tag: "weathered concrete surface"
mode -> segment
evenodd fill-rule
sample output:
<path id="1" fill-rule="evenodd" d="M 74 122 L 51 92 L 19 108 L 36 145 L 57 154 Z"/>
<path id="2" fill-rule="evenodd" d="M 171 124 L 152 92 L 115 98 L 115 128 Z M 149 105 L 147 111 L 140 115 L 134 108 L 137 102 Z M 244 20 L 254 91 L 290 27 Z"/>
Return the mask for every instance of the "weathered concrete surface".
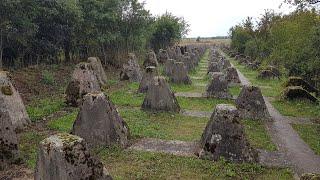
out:
<path id="1" fill-rule="evenodd" d="M 5 110 L 0 109 L 0 169 L 6 168 L 5 167 L 9 164 L 10 164 L 15 161 L 16 157 L 17 159 L 19 154 L 18 145 L 18 139 L 15 130 L 15 126 L 13 126 L 11 117 L 8 111 L 3 111 Z"/>
<path id="2" fill-rule="evenodd" d="M 99 58 L 95 57 L 89 57 L 88 59 L 88 63 L 91 65 L 93 72 L 96 77 L 98 81 L 100 86 L 102 87 L 106 86 L 107 82 L 107 77 L 101 62 Z"/>
<path id="3" fill-rule="evenodd" d="M 175 93 L 176 98 L 177 97 L 181 97 L 194 98 L 206 98 L 207 96 L 205 94 L 201 93 L 184 92 L 179 92 Z"/>
<path id="4" fill-rule="evenodd" d="M 200 148 L 198 152 L 199 157 L 203 159 L 209 159 L 215 161 L 222 157 L 232 162 L 258 162 L 258 155 L 257 151 L 250 147 L 249 143 L 246 138 L 243 125 L 240 122 L 240 118 L 237 108 L 231 105 L 221 104 L 217 105 L 205 129 L 200 142 Z"/>
<path id="5" fill-rule="evenodd" d="M 85 95 L 88 93 L 92 93 L 99 92 L 101 91 L 99 83 L 93 71 L 91 64 L 87 63 L 79 63 L 75 68 L 72 75 L 71 81 L 68 85 L 66 91 L 66 102 L 67 104 L 72 106 L 76 106 L 80 105 L 83 97 Z"/>
<path id="6" fill-rule="evenodd" d="M 212 76 L 212 78 L 207 87 L 206 92 L 206 96 L 209 97 L 224 99 L 231 99 L 232 97 L 228 90 L 228 83 L 226 79 L 226 78 L 223 73 L 213 73 Z"/>
<path id="7" fill-rule="evenodd" d="M 157 67 L 158 65 L 158 63 L 156 55 L 154 51 L 149 51 L 146 55 L 145 60 L 143 64 L 144 68 L 149 67 L 147 66 L 152 66 Z"/>
<path id="8" fill-rule="evenodd" d="M 138 91 L 140 93 L 146 93 L 148 90 L 155 77 L 157 76 L 158 72 L 157 73 L 157 68 L 153 66 L 148 66 L 150 67 L 146 67 L 144 74 L 139 86 Z"/>
<path id="9" fill-rule="evenodd" d="M 129 130 L 127 125 L 125 121 L 121 118 L 116 108 L 113 104 L 103 93 L 93 94 L 90 93 L 84 96 L 84 101 L 81 107 L 76 120 L 73 125 L 72 133 L 80 137 L 85 139 L 89 146 L 90 147 L 97 147 L 117 145 L 122 147 L 126 147 L 128 143 Z"/>
<path id="10" fill-rule="evenodd" d="M 13 85 L 9 76 L 8 72 L 0 71 L 0 110 L 4 113 L 8 113 L 9 117 L 10 120 L 15 130 L 16 129 L 21 129 L 23 128 L 30 123 L 30 120 L 20 95 Z"/>
<path id="11" fill-rule="evenodd" d="M 173 71 L 173 68 L 175 61 L 176 60 L 170 59 L 168 60 L 167 60 L 164 66 L 164 71 L 167 76 L 171 76 Z"/>
<path id="12" fill-rule="evenodd" d="M 298 175 L 302 175 L 304 173 L 320 173 L 320 156 L 316 155 L 304 141 L 300 137 L 297 133 L 288 122 L 289 121 L 277 111 L 265 97 L 266 105 L 271 116 L 274 121 L 272 122 L 267 122 L 267 126 L 274 143 L 276 143 L 280 150 L 286 153 L 287 156 L 290 161 L 291 166 L 293 167 L 295 171 Z"/>
<path id="13" fill-rule="evenodd" d="M 140 82 L 142 78 L 142 73 L 136 57 L 135 54 L 131 53 L 128 54 L 128 59 L 127 63 L 123 64 L 122 70 L 120 74 L 120 80 L 129 80 L 131 82 Z"/>
<path id="14" fill-rule="evenodd" d="M 131 146 L 129 149 L 134 150 L 152 152 L 165 153 L 180 156 L 195 156 L 196 149 L 198 148 L 198 144 L 195 142 L 172 141 L 168 141 L 157 139 L 147 138 L 144 138 L 139 141 Z"/>
<path id="15" fill-rule="evenodd" d="M 255 86 L 243 86 L 243 87 L 237 99 L 235 100 L 236 106 L 238 109 L 242 118 L 250 119 L 255 120 L 269 120 L 270 116 L 268 111 L 263 97 L 260 88 Z"/>
<path id="16" fill-rule="evenodd" d="M 237 84 L 241 83 L 238 73 L 236 68 L 232 67 L 230 67 L 226 69 L 226 79 L 229 84 Z"/>
<path id="17" fill-rule="evenodd" d="M 159 63 L 163 64 L 167 62 L 168 59 L 169 61 L 169 56 L 167 51 L 162 49 L 160 49 L 158 55 L 158 59 Z"/>
<path id="18" fill-rule="evenodd" d="M 93 158 L 90 154 L 89 150 L 87 149 L 85 141 L 79 137 L 67 134 L 58 134 L 50 137 L 44 140 L 40 143 L 38 156 L 36 168 L 35 173 L 35 180 L 72 180 L 87 179 L 108 180 L 112 179 L 111 177 L 104 168 L 102 163 L 97 159 Z"/>
<path id="19" fill-rule="evenodd" d="M 142 109 L 144 110 L 155 111 L 161 111 L 178 112 L 180 111 L 180 107 L 176 98 L 174 94 L 171 90 L 169 86 L 164 77 L 156 76 L 158 77 L 155 77 L 148 90 L 146 96 L 142 105 Z"/>
<path id="20" fill-rule="evenodd" d="M 175 62 L 173 66 L 172 72 L 170 76 L 170 78 L 171 82 L 179 84 L 192 84 L 192 82 L 189 76 L 188 75 L 188 71 L 183 62 Z"/>
<path id="21" fill-rule="evenodd" d="M 186 116 L 196 117 L 205 118 L 210 118 L 212 114 L 212 112 L 198 111 L 182 110 L 181 113 L 182 114 Z"/>

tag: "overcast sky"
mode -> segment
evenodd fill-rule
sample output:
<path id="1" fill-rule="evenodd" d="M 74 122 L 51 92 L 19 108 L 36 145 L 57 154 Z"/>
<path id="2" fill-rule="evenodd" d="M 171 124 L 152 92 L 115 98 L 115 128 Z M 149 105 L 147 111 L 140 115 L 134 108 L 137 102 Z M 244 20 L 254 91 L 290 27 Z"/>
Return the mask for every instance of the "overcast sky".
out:
<path id="1" fill-rule="evenodd" d="M 161 15 L 167 11 L 172 13 L 177 16 L 183 16 L 187 20 L 190 25 L 190 31 L 187 37 L 195 37 L 199 36 L 203 37 L 222 36 L 227 35 L 229 30 L 232 26 L 237 24 L 241 21 L 248 16 L 256 18 L 260 16 L 264 11 L 266 9 L 273 9 L 277 12 L 285 13 L 289 12 L 292 7 L 286 6 L 279 7 L 283 0 L 139 0 L 140 2 L 144 2 L 146 3 L 145 7 L 154 15 Z"/>

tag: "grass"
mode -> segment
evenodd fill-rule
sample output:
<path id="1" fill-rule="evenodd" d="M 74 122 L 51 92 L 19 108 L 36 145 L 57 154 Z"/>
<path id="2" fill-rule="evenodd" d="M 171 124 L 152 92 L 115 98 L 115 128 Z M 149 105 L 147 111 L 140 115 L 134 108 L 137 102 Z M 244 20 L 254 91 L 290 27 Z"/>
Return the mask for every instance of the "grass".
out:
<path id="1" fill-rule="evenodd" d="M 21 134 L 20 139 L 19 145 L 20 155 L 24 160 L 29 169 L 33 169 L 35 168 L 37 156 L 38 149 L 38 145 L 45 137 L 46 136 L 41 133 L 36 131 L 30 131 Z"/>
<path id="2" fill-rule="evenodd" d="M 186 110 L 203 111 L 209 111 L 209 112 L 213 111 L 213 110 L 217 104 L 234 104 L 234 101 L 232 100 L 227 100 L 211 98 L 193 98 L 177 97 L 179 103 L 182 109 Z"/>
<path id="3" fill-rule="evenodd" d="M 320 155 L 320 124 L 292 124 L 293 128 L 297 131 L 300 136 L 310 147 L 317 155 Z"/>
<path id="4" fill-rule="evenodd" d="M 271 138 L 267 131 L 266 130 L 263 122 L 262 121 L 248 120 L 244 120 L 241 122 L 243 122 L 245 129 L 246 136 L 250 143 L 252 147 L 259 149 L 263 149 L 269 151 L 276 151 L 277 149 L 275 145 L 271 140 Z"/>
<path id="5" fill-rule="evenodd" d="M 279 100 L 272 102 L 273 106 L 283 115 L 287 116 L 298 117 L 316 118 L 320 119 L 320 105 L 317 105 L 313 103 L 306 101 L 296 100 L 290 101 Z"/>
<path id="6" fill-rule="evenodd" d="M 29 105 L 27 107 L 27 111 L 31 120 L 31 121 L 35 122 L 41 120 L 51 114 L 58 111 L 64 107 L 65 107 L 64 99 L 61 97 L 54 97 L 50 98 L 47 98 L 39 100 L 39 99 L 36 100 Z"/>
<path id="7" fill-rule="evenodd" d="M 263 95 L 269 97 L 279 97 L 283 89 L 283 86 L 282 86 L 285 80 L 285 78 L 279 79 L 281 80 L 275 79 L 266 80 L 262 79 L 258 79 L 257 77 L 259 73 L 257 70 L 253 70 L 246 67 L 233 59 L 231 59 L 231 61 L 239 71 L 241 71 L 246 78 L 253 84 L 260 87 Z"/>
<path id="8" fill-rule="evenodd" d="M 233 86 L 229 88 L 229 92 L 234 96 L 239 96 L 240 93 L 242 89 L 240 86 Z"/>
<path id="9" fill-rule="evenodd" d="M 254 164 L 241 164 L 229 163 L 223 160 L 216 162 L 190 157 L 181 157 L 159 153 L 142 152 L 121 150 L 117 148 L 112 148 L 108 149 L 103 149 L 98 152 L 98 156 L 102 161 L 113 178 L 117 180 L 124 179 L 188 179 L 192 180 L 199 179 L 287 179 L 293 179 L 293 174 L 289 169 L 271 168 L 267 168 Z"/>
<path id="10" fill-rule="evenodd" d="M 120 106 L 124 106 L 139 107 L 142 105 L 145 95 L 146 94 L 137 93 L 137 92 L 139 85 L 138 83 L 128 83 L 128 86 L 119 90 L 112 92 L 109 95 L 110 99 L 115 105 Z"/>
<path id="11" fill-rule="evenodd" d="M 79 111 L 75 111 L 65 116 L 59 118 L 55 120 L 49 121 L 47 124 L 48 128 L 52 130 L 55 130 L 60 132 L 64 132 L 68 133 L 71 132 L 73 124 L 76 119 L 78 112 Z"/>
<path id="12" fill-rule="evenodd" d="M 127 123 L 129 127 L 131 135 L 135 138 L 143 137 L 164 139 L 165 140 L 172 140 L 191 141 L 200 140 L 201 136 L 206 125 L 209 119 L 205 118 L 198 118 L 180 115 L 181 114 L 165 113 L 155 113 L 157 114 L 142 111 L 138 109 L 120 109 L 120 113 L 121 115 Z"/>

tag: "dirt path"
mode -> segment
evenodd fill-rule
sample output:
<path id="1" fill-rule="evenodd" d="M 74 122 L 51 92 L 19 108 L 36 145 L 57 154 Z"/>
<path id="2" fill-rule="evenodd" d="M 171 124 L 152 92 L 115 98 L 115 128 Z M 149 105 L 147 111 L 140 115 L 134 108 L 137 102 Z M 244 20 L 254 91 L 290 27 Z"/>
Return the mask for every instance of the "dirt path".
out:
<path id="1" fill-rule="evenodd" d="M 296 131 L 294 130 L 290 124 L 291 120 L 289 120 L 283 116 L 275 109 L 267 98 L 264 98 L 269 112 L 274 121 L 267 123 L 267 128 L 272 138 L 273 142 L 277 145 L 279 150 L 284 153 L 284 155 L 289 162 L 289 163 L 297 174 L 300 175 L 304 173 L 320 173 L 320 156 L 316 155 L 304 141 L 300 137 Z M 251 82 L 238 70 L 239 75 L 242 85 L 247 85 Z"/>

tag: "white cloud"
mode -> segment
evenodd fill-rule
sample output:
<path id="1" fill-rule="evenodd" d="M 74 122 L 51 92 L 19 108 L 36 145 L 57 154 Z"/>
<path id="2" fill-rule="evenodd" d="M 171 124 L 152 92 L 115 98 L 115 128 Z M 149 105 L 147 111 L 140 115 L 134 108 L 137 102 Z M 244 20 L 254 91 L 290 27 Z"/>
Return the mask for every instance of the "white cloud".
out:
<path id="1" fill-rule="evenodd" d="M 184 17 L 189 23 L 191 25 L 190 30 L 189 37 L 196 37 L 198 36 L 207 37 L 223 35 L 227 35 L 229 28 L 234 25 L 240 22 L 248 16 L 256 18 L 260 16 L 264 11 L 266 9 L 273 9 L 277 12 L 286 13 L 290 11 L 291 7 L 287 6 L 279 7 L 283 0 L 235 0 L 231 1 L 223 0 L 138 0 L 146 3 L 146 9 L 150 10 L 153 15 L 160 15 L 166 12 L 166 11 L 171 12 L 175 15 Z"/>

